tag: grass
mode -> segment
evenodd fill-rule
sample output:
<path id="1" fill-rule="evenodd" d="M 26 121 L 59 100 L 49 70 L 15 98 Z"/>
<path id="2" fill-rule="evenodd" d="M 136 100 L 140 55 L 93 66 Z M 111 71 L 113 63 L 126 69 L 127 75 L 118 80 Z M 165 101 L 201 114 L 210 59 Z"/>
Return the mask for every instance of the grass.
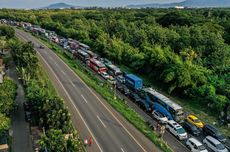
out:
<path id="1" fill-rule="evenodd" d="M 47 42 L 47 40 L 43 38 L 40 38 L 50 49 L 54 50 L 59 57 L 68 65 L 72 68 L 77 75 L 89 86 L 95 90 L 97 92 L 115 109 L 122 115 L 132 124 L 141 132 L 147 137 L 156 145 L 162 150 L 166 152 L 173 152 L 170 148 L 162 139 L 158 138 L 156 134 L 151 130 L 145 122 L 137 113 L 121 100 L 120 99 L 114 100 L 114 96 L 113 93 L 108 85 L 100 85 L 101 81 L 90 71 L 83 66 L 78 62 L 71 59 L 69 55 L 63 52 L 60 47 L 52 43 Z"/>

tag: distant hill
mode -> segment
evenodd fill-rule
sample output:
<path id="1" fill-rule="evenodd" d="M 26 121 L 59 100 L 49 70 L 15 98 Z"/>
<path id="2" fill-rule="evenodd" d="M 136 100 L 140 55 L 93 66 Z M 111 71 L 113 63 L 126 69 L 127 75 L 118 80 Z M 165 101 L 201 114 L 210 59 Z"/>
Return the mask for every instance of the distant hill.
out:
<path id="1" fill-rule="evenodd" d="M 64 3 L 54 3 L 56 4 L 52 4 L 46 7 L 39 8 L 42 9 L 64 9 L 77 8 L 81 8 L 78 6 L 71 5 Z"/>
<path id="2" fill-rule="evenodd" d="M 166 8 L 178 6 L 191 7 L 230 7 L 230 0 L 184 0 L 186 1 L 175 3 L 160 4 L 156 3 L 149 4 L 131 5 L 127 5 L 128 8 L 145 8 L 147 7 L 152 8 L 150 7 L 155 8 Z"/>

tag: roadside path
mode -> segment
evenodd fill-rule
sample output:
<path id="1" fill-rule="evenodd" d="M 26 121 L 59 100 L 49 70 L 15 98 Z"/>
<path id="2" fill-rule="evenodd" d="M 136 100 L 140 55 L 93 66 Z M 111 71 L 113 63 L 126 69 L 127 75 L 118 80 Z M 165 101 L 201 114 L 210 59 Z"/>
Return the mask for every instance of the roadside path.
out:
<path id="1" fill-rule="evenodd" d="M 19 83 L 17 74 L 15 66 L 13 66 L 13 63 L 11 63 L 9 68 L 10 69 L 6 71 L 6 75 L 13 79 L 17 84 L 18 88 L 17 90 L 17 94 L 15 102 L 18 104 L 18 108 L 13 115 L 12 124 L 13 136 L 12 147 L 12 151 L 15 152 L 32 152 L 32 145 L 29 128 L 29 124 L 25 121 L 24 114 L 23 102 L 25 101 L 23 86 Z"/>

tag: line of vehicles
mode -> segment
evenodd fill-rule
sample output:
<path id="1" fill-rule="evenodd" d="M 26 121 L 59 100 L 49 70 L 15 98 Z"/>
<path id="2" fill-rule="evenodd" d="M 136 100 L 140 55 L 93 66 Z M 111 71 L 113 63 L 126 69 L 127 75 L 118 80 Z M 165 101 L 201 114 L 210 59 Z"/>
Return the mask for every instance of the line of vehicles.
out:
<path id="1" fill-rule="evenodd" d="M 72 54 L 73 58 L 80 61 L 111 84 L 115 88 L 128 97 L 151 116 L 152 118 L 157 120 L 160 123 L 165 125 L 167 130 L 180 140 L 186 140 L 185 144 L 191 151 L 198 152 L 206 152 L 208 147 L 209 151 L 210 150 L 217 152 L 228 152 L 228 149 L 222 144 L 226 142 L 226 138 L 213 126 L 202 122 L 194 115 L 189 115 L 185 113 L 182 107 L 169 98 L 154 89 L 143 85 L 143 80 L 137 76 L 133 74 L 123 72 L 115 65 L 107 59 L 101 57 L 90 49 L 90 47 L 76 40 L 59 36 L 54 32 L 43 29 L 38 26 L 23 22 L 9 21 L 2 19 L 0 22 L 21 27 L 28 31 L 45 37 L 51 41 L 61 46 L 66 51 Z M 201 134 L 206 138 L 197 140 Z"/>

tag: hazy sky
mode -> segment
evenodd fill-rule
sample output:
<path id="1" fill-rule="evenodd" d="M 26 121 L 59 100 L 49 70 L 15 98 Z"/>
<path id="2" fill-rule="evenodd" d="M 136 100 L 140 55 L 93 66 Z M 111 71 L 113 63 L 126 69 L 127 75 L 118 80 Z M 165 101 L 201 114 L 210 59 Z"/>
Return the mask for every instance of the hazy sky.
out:
<path id="1" fill-rule="evenodd" d="M 184 0 L 0 0 L 0 8 L 37 8 L 45 6 L 47 6 L 50 4 L 62 2 L 69 4 L 71 4 L 77 6 L 122 6 L 130 4 L 137 4 L 156 3 L 162 3 L 179 2 Z"/>

